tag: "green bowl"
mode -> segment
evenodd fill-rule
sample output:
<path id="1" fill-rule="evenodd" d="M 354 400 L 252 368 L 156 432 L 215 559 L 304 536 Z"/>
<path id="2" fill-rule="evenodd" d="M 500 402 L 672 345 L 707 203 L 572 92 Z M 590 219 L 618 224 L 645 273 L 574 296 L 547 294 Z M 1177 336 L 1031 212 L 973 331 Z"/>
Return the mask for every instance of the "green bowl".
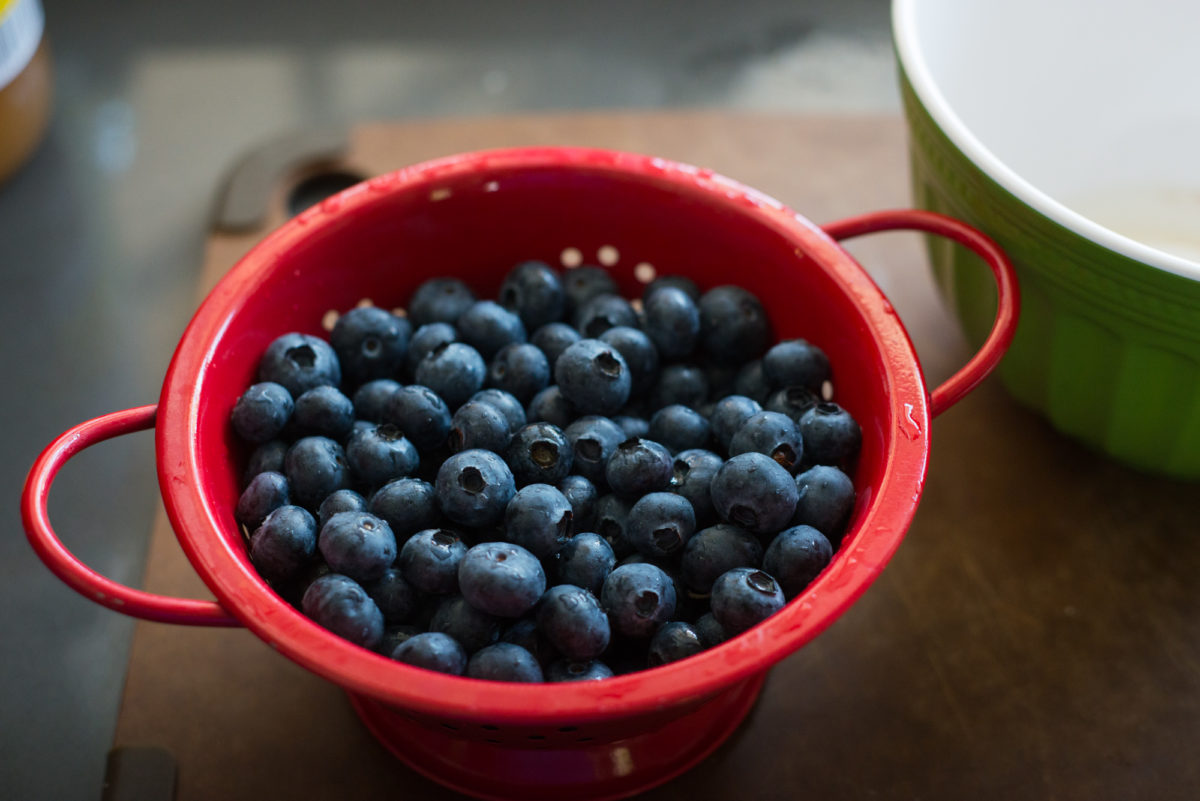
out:
<path id="1" fill-rule="evenodd" d="M 1200 479 L 1200 155 L 1200 97 L 1193 85 L 1200 66 L 1190 3 L 1150 0 L 1134 6 L 1065 0 L 893 0 L 893 25 L 904 110 L 908 126 L 912 188 L 916 205 L 964 220 L 994 237 L 1014 262 L 1022 290 L 1022 313 L 1014 340 L 998 371 L 1013 397 L 1044 415 L 1058 430 L 1134 468 L 1190 480 Z M 972 342 L 982 342 L 995 312 L 995 286 L 974 255 L 952 243 L 931 240 L 927 250 L 937 285 Z"/>

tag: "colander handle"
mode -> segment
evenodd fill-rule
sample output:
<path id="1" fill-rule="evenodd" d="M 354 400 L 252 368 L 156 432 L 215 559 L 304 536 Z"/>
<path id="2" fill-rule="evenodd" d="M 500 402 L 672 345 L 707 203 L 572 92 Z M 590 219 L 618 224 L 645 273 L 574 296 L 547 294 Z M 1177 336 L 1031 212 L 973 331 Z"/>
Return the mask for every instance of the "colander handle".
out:
<path id="1" fill-rule="evenodd" d="M 241 624 L 216 602 L 158 595 L 125 586 L 100 575 L 75 557 L 61 542 L 50 524 L 47 507 L 49 490 L 58 472 L 70 458 L 90 446 L 117 436 L 153 428 L 157 406 L 151 405 L 111 413 L 76 425 L 58 437 L 37 458 L 26 480 L 22 495 L 21 510 L 26 534 L 37 555 L 59 579 L 88 599 L 127 615 L 152 621 L 207 626 L 237 626 Z"/>
<path id="2" fill-rule="evenodd" d="M 992 372 L 1011 343 L 1019 316 L 1020 300 L 1018 285 L 1012 265 L 1005 253 L 993 240 L 972 226 L 952 218 L 929 211 L 908 209 L 878 211 L 848 218 L 821 226 L 834 239 L 841 240 L 875 232 L 913 230 L 943 236 L 968 247 L 984 260 L 993 273 L 998 289 L 996 314 L 991 330 L 979 350 L 966 364 L 934 390 L 930 397 L 931 415 L 935 417 L 956 403 Z"/>

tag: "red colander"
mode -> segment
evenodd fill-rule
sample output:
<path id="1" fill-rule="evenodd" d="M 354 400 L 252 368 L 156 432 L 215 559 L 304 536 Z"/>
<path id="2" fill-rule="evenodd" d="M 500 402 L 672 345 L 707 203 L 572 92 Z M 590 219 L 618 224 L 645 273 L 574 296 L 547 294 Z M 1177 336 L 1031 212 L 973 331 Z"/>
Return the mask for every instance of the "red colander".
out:
<path id="1" fill-rule="evenodd" d="M 696 764 L 732 733 L 749 711 L 771 666 L 815 637 L 863 593 L 894 553 L 915 512 L 926 475 L 930 418 L 952 405 L 991 371 L 1012 339 L 1019 298 L 1010 264 L 993 242 L 965 224 L 931 213 L 907 210 L 871 213 L 820 228 L 767 196 L 706 170 L 641 155 L 590 149 L 540 147 L 468 153 L 414 166 L 361 183 L 300 214 L 253 248 L 212 290 L 186 328 L 167 372 L 159 404 L 109 414 L 71 428 L 41 453 L 26 482 L 21 508 L 29 540 L 48 567 L 67 584 L 96 602 L 138 618 L 196 625 L 244 625 L 284 656 L 344 688 L 362 720 L 384 745 L 415 770 L 462 792 L 490 799 L 605 799 L 627 796 L 665 781 Z M 825 349 L 833 367 L 838 401 L 861 423 L 864 441 L 854 477 L 858 498 L 847 535 L 829 567 L 782 611 L 740 636 L 684 661 L 602 681 L 548 685 L 505 684 L 448 676 L 394 662 L 332 635 L 289 606 L 256 574 L 234 516 L 244 451 L 227 422 L 235 400 L 254 379 L 259 357 L 271 340 L 288 330 L 324 334 L 323 319 L 367 301 L 385 308 L 402 307 L 417 284 L 437 274 L 461 277 L 482 297 L 493 296 L 510 266 L 530 258 L 570 267 L 580 262 L 604 264 L 626 294 L 636 295 L 655 274 L 686 274 L 703 288 L 734 282 L 760 296 L 779 338 L 802 337 Z M 164 597 L 118 585 L 81 564 L 59 541 L 47 518 L 47 496 L 57 471 L 77 452 L 109 437 L 154 427 L 160 491 L 179 542 L 216 601 Z M 929 395 L 911 342 L 886 297 L 837 240 L 872 232 L 900 229 L 924 231 L 953 239 L 980 254 L 997 278 L 999 303 L 994 328 L 982 348 L 960 371 Z"/>

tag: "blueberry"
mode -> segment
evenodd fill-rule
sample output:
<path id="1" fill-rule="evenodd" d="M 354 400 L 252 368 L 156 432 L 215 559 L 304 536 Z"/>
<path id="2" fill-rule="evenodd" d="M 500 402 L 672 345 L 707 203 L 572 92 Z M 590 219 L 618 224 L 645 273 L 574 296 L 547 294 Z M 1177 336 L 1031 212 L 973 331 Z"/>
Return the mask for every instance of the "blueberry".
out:
<path id="1" fill-rule="evenodd" d="M 569 502 L 557 488 L 547 484 L 533 483 L 521 488 L 509 503 L 505 515 L 505 529 L 508 540 L 527 549 L 540 559 L 548 558 L 574 533 L 573 510 Z"/>
<path id="2" fill-rule="evenodd" d="M 717 516 L 711 497 L 711 481 L 724 462 L 720 456 L 711 451 L 700 449 L 691 449 L 677 453 L 672 464 L 672 475 L 669 490 L 687 499 L 693 507 L 698 527 L 708 525 L 716 520 Z"/>
<path id="3" fill-rule="evenodd" d="M 414 377 L 417 383 L 428 387 L 438 394 L 451 409 L 456 408 L 481 389 L 486 373 L 486 366 L 483 356 L 474 348 L 459 341 L 438 346 L 417 365 Z"/>
<path id="4" fill-rule="evenodd" d="M 544 667 L 559 658 L 559 654 L 542 634 L 537 629 L 536 618 L 532 615 L 527 615 L 514 622 L 502 631 L 500 641 L 516 644 L 533 654 L 540 665 Z"/>
<path id="5" fill-rule="evenodd" d="M 741 287 L 726 285 L 711 289 L 703 294 L 698 304 L 701 323 L 701 340 L 708 353 L 717 359 L 740 363 L 759 358 L 767 347 L 770 336 L 770 323 L 761 302 L 751 293 Z"/>
<path id="6" fill-rule="evenodd" d="M 573 462 L 573 455 L 569 444 L 561 429 L 547 422 L 536 422 L 525 426 L 517 432 L 505 454 L 507 464 L 517 485 L 522 486 L 534 483 L 555 484 L 560 481 L 570 472 Z"/>
<path id="7" fill-rule="evenodd" d="M 476 300 L 474 293 L 462 280 L 449 277 L 431 278 L 418 286 L 410 300 L 407 309 L 407 315 L 413 325 L 417 327 L 436 322 L 454 323 Z"/>
<path id="8" fill-rule="evenodd" d="M 652 440 L 638 438 L 625 440 L 613 452 L 606 466 L 605 474 L 607 483 L 614 493 L 626 498 L 637 498 L 647 493 L 668 489 L 671 481 L 673 460 L 667 448 Z"/>
<path id="9" fill-rule="evenodd" d="M 351 473 L 343 447 L 333 440 L 325 437 L 311 436 L 299 439 L 289 448 L 285 457 L 285 473 L 287 477 L 293 502 L 314 512 L 326 496 L 339 489 L 350 488 Z"/>
<path id="10" fill-rule="evenodd" d="M 728 453 L 732 456 L 752 452 L 767 455 L 791 473 L 795 473 L 798 469 L 804 452 L 803 442 L 797 425 L 790 417 L 776 412 L 764 411 L 750 416 L 737 431 L 731 439 Z"/>
<path id="11" fill-rule="evenodd" d="M 558 652 L 568 659 L 576 661 L 585 661 L 597 657 L 603 653 L 609 644 L 611 632 L 609 619 L 596 597 L 586 589 L 570 584 L 560 584 L 548 589 L 538 603 L 536 615 L 538 629 Z"/>
<path id="12" fill-rule="evenodd" d="M 833 551 L 830 541 L 818 529 L 805 525 L 798 525 L 781 531 L 770 543 L 763 558 L 762 568 L 776 578 L 786 598 L 791 599 L 800 594 L 831 561 Z"/>
<path id="13" fill-rule="evenodd" d="M 648 438 L 649 430 L 649 424 L 648 420 L 640 416 L 622 414 L 611 418 L 623 431 L 626 439 L 635 438 Z"/>
<path id="14" fill-rule="evenodd" d="M 539 348 L 546 357 L 552 372 L 558 358 L 565 349 L 582 338 L 581 334 L 570 325 L 560 322 L 552 322 L 544 325 L 535 330 L 530 338 L 530 343 Z"/>
<path id="15" fill-rule="evenodd" d="M 717 445 L 727 454 L 732 437 L 751 416 L 763 410 L 762 405 L 752 398 L 741 395 L 729 395 L 716 402 L 709 420 L 713 437 Z"/>
<path id="16" fill-rule="evenodd" d="M 316 550 L 317 536 L 316 522 L 308 510 L 292 505 L 283 505 L 269 513 L 251 536 L 249 550 L 250 559 L 262 576 L 268 581 L 274 583 L 285 581 L 297 575 L 313 556 Z"/>
<path id="17" fill-rule="evenodd" d="M 301 606 L 304 614 L 329 631 L 353 643 L 368 648 L 373 648 L 382 637 L 384 628 L 383 615 L 363 587 L 349 577 L 332 572 L 312 582 L 304 593 Z"/>
<path id="18" fill-rule="evenodd" d="M 338 357 L 345 379 L 352 387 L 373 379 L 388 378 L 399 373 L 404 361 L 412 331 L 412 324 L 408 319 L 399 317 L 386 310 L 372 306 L 353 308 L 338 317 L 330 334 L 330 343 Z"/>
<path id="19" fill-rule="evenodd" d="M 517 618 L 530 611 L 544 592 L 547 584 L 545 573 L 538 557 L 522 546 L 507 542 L 485 542 L 469 548 L 459 566 L 458 577 L 460 591 L 469 604 L 479 610 L 498 617 Z"/>
<path id="20" fill-rule="evenodd" d="M 392 397 L 402 386 L 394 379 L 382 378 L 365 382 L 353 393 L 352 402 L 355 416 L 359 419 L 377 423 L 385 422 Z"/>
<path id="21" fill-rule="evenodd" d="M 734 379 L 734 391 L 739 395 L 749 397 L 761 404 L 766 403 L 771 393 L 771 389 L 764 374 L 761 360 L 757 359 L 743 364 Z"/>
<path id="22" fill-rule="evenodd" d="M 565 310 L 566 298 L 562 278 L 543 261 L 526 261 L 515 266 L 505 277 L 498 291 L 498 299 L 501 305 L 518 315 L 528 331 L 532 331 L 541 326 L 562 319 Z"/>
<path id="23" fill-rule="evenodd" d="M 319 506 L 317 519 L 319 527 L 323 527 L 333 515 L 342 512 L 368 512 L 367 501 L 359 493 L 349 489 L 340 489 L 327 496 Z"/>
<path id="24" fill-rule="evenodd" d="M 562 659 L 551 663 L 544 674 L 547 682 L 583 681 L 600 680 L 613 677 L 614 673 L 607 665 L 598 660 L 591 660 L 583 662 Z"/>
<path id="25" fill-rule="evenodd" d="M 626 637 L 645 638 L 651 637 L 658 627 L 672 619 L 676 605 L 676 589 L 671 579 L 660 567 L 647 563 L 618 565 L 605 579 L 601 594 L 601 604 L 609 616 L 613 630 Z"/>
<path id="26" fill-rule="evenodd" d="M 690 355 L 698 342 L 700 330 L 700 315 L 695 302 L 685 291 L 672 287 L 662 287 L 645 295 L 643 328 L 654 343 L 662 358 L 666 360 L 682 359 Z"/>
<path id="27" fill-rule="evenodd" d="M 371 496 L 367 511 L 387 522 L 400 546 L 416 532 L 437 527 L 441 519 L 433 484 L 417 478 L 403 478 L 385 484 Z"/>
<path id="28" fill-rule="evenodd" d="M 496 405 L 477 400 L 469 400 L 457 409 L 452 418 L 451 425 L 447 440 L 448 447 L 453 452 L 477 448 L 499 452 L 503 452 L 511 441 L 513 435 L 509 420 Z"/>
<path id="29" fill-rule="evenodd" d="M 571 505 L 573 522 L 576 531 L 593 529 L 599 493 L 594 484 L 584 476 L 572 474 L 565 477 L 558 483 L 557 487 Z"/>
<path id="30" fill-rule="evenodd" d="M 707 419 L 691 408 L 678 404 L 672 404 L 661 408 L 652 415 L 649 422 L 649 439 L 661 443 L 672 453 L 694 449 L 706 448 L 709 444 L 711 435 L 711 425 Z"/>
<path id="31" fill-rule="evenodd" d="M 421 629 L 416 626 L 407 624 L 385 625 L 384 633 L 375 647 L 376 652 L 389 657 L 397 646 L 414 636 L 421 633 Z"/>
<path id="32" fill-rule="evenodd" d="M 479 401 L 493 405 L 502 413 L 508 422 L 510 432 L 514 433 L 526 424 L 527 420 L 524 406 L 521 401 L 508 392 L 493 388 L 488 388 L 480 391 L 471 397 L 471 401 Z"/>
<path id="33" fill-rule="evenodd" d="M 811 408 L 802 415 L 798 425 L 806 446 L 806 464 L 831 465 L 848 472 L 857 458 L 861 445 L 861 430 L 858 424 L 844 408 L 833 402 L 822 402 Z"/>
<path id="34" fill-rule="evenodd" d="M 231 420 L 234 430 L 242 440 L 254 444 L 264 443 L 277 437 L 283 432 L 294 410 L 294 401 L 291 393 L 283 385 L 272 382 L 261 382 L 252 385 L 241 395 L 235 404 L 231 414 Z"/>
<path id="35" fill-rule="evenodd" d="M 772 576 L 761 570 L 748 567 L 738 567 L 723 573 L 714 583 L 710 599 L 712 614 L 725 632 L 733 636 L 745 631 L 783 608 L 786 601 L 782 589 Z"/>
<path id="36" fill-rule="evenodd" d="M 606 465 L 612 453 L 626 438 L 622 429 L 606 417 L 595 415 L 587 415 L 577 419 L 565 428 L 563 432 L 572 449 L 573 457 L 572 470 L 590 480 L 594 485 L 604 486 Z"/>
<path id="37" fill-rule="evenodd" d="M 621 354 L 629 369 L 631 377 L 631 397 L 640 397 L 649 391 L 656 383 L 660 366 L 660 358 L 657 348 L 645 332 L 637 328 L 626 326 L 616 326 L 605 331 L 598 337 L 601 341 L 609 345 Z"/>
<path id="38" fill-rule="evenodd" d="M 526 342 L 526 331 L 521 319 L 515 314 L 491 300 L 481 300 L 466 309 L 455 324 L 460 341 L 474 348 L 485 360 L 489 360 L 506 345 Z"/>
<path id="39" fill-rule="evenodd" d="M 428 387 L 410 384 L 396 391 L 391 399 L 386 417 L 387 421 L 395 424 L 420 452 L 427 452 L 444 445 L 451 424 L 451 413 L 444 400 Z"/>
<path id="40" fill-rule="evenodd" d="M 341 512 L 332 516 L 320 530 L 318 538 L 318 547 L 325 561 L 333 571 L 348 576 L 362 584 L 380 579 L 397 558 L 396 540 L 387 523 L 381 519 L 364 512 Z"/>
<path id="41" fill-rule="evenodd" d="M 601 591 L 604 580 L 616 565 L 616 557 L 609 543 L 597 533 L 583 532 L 571 537 L 559 550 L 554 561 L 556 584 L 569 584 L 581 587 L 598 596 Z"/>
<path id="42" fill-rule="evenodd" d="M 549 385 L 551 377 L 550 363 L 545 354 L 536 346 L 526 343 L 515 343 L 504 346 L 496 353 L 489 364 L 485 381 L 486 386 L 506 391 L 515 397 L 522 403 L 528 403 L 539 392 Z"/>
<path id="43" fill-rule="evenodd" d="M 626 532 L 626 526 L 632 503 L 621 498 L 614 494 L 600 496 L 597 502 L 596 511 L 595 530 L 610 546 L 618 559 L 628 556 L 634 550 Z"/>
<path id="44" fill-rule="evenodd" d="M 382 613 L 386 624 L 392 625 L 401 623 L 409 619 L 417 608 L 417 591 L 405 578 L 398 567 L 388 567 L 378 579 L 363 586 Z"/>
<path id="45" fill-rule="evenodd" d="M 602 268 L 594 266 L 582 266 L 567 271 L 563 277 L 563 282 L 566 299 L 566 311 L 569 315 L 576 309 L 581 307 L 591 298 L 604 294 L 617 294 L 619 290 L 615 282 L 609 274 Z"/>
<path id="46" fill-rule="evenodd" d="M 829 360 L 823 350 L 803 339 L 789 339 L 777 343 L 770 348 L 762 358 L 764 374 L 769 384 L 775 388 L 794 386 L 802 386 L 815 393 L 820 393 L 824 382 L 831 378 L 831 370 Z"/>
<path id="47" fill-rule="evenodd" d="M 458 341 L 457 329 L 449 323 L 431 323 L 422 326 L 413 333 L 405 360 L 406 375 L 411 376 L 415 375 L 417 367 L 428 355 L 441 346 Z"/>
<path id="48" fill-rule="evenodd" d="M 436 497 L 442 513 L 451 520 L 461 525 L 477 527 L 495 524 L 503 518 L 505 509 L 516 492 L 513 473 L 503 459 L 491 452 L 473 448 L 453 455 L 444 461 L 438 471 L 435 484 Z"/>
<path id="49" fill-rule="evenodd" d="M 406 581 L 421 592 L 432 594 L 449 594 L 458 592 L 458 568 L 468 549 L 456 533 L 447 529 L 430 529 L 419 532 L 408 539 L 400 549 L 397 563 Z"/>
<path id="50" fill-rule="evenodd" d="M 254 531 L 272 511 L 289 503 L 288 482 L 283 474 L 272 471 L 267 471 L 257 474 L 240 496 L 235 509 L 235 519 L 250 531 Z"/>
<path id="51" fill-rule="evenodd" d="M 666 624 L 656 632 L 649 643 L 647 665 L 653 667 L 677 661 L 701 652 L 706 647 L 699 634 L 693 625 L 680 621 L 673 621 Z"/>
<path id="52" fill-rule="evenodd" d="M 658 289 L 669 287 L 682 291 L 694 302 L 698 302 L 702 294 L 696 283 L 689 278 L 681 275 L 668 275 L 658 277 L 645 286 L 643 293 L 643 299 L 645 300 Z"/>
<path id="53" fill-rule="evenodd" d="M 527 412 L 527 418 L 530 423 L 537 422 L 544 422 L 549 423 L 559 428 L 565 428 L 579 415 L 573 405 L 562 393 L 558 385 L 551 385 L 535 395 L 529 405 Z"/>
<path id="54" fill-rule="evenodd" d="M 632 307 L 629 301 L 617 294 L 605 293 L 592 297 L 576 308 L 573 318 L 574 326 L 584 338 L 596 338 L 609 329 L 620 326 L 637 327 L 639 323 L 638 314 Z"/>
<path id="55" fill-rule="evenodd" d="M 341 368 L 333 348 L 324 340 L 314 336 L 300 333 L 289 333 L 276 338 L 267 348 L 260 360 L 257 381 L 262 382 L 273 382 L 284 386 L 294 398 L 314 387 L 324 385 L 338 386 L 341 381 Z"/>
<path id="56" fill-rule="evenodd" d="M 439 602 L 429 623 L 429 631 L 447 634 L 459 643 L 467 654 L 472 654 L 484 647 L 498 641 L 500 633 L 500 619 L 473 607 L 460 595 L 454 595 L 443 599 Z"/>
<path id="57" fill-rule="evenodd" d="M 789 472 L 768 456 L 757 453 L 744 453 L 730 458 L 718 470 L 711 483 L 711 494 L 714 507 L 723 519 L 759 535 L 774 534 L 788 525 L 794 512 L 798 494 L 794 480 Z"/>
<path id="58" fill-rule="evenodd" d="M 698 618 L 694 624 L 695 629 L 706 648 L 712 648 L 728 639 L 728 635 L 710 612 L 706 612 Z"/>
<path id="59" fill-rule="evenodd" d="M 597 339 L 584 339 L 569 346 L 560 356 L 555 366 L 555 380 L 561 392 L 580 413 L 608 415 L 619 411 L 629 399 L 631 386 L 631 374 L 623 358 L 616 349 Z"/>
<path id="60" fill-rule="evenodd" d="M 284 473 L 286 453 L 290 446 L 288 442 L 280 439 L 276 439 L 261 444 L 252 451 L 243 474 L 243 485 L 248 486 L 255 476 L 260 473 L 270 471 Z"/>
<path id="61" fill-rule="evenodd" d="M 713 403 L 731 395 L 736 395 L 735 385 L 736 377 L 741 366 L 736 364 L 708 359 L 703 359 L 700 364 L 709 387 L 709 404 Z M 704 412 L 707 417 L 709 412 Z"/>
<path id="62" fill-rule="evenodd" d="M 716 579 L 727 571 L 737 567 L 761 568 L 763 557 L 763 547 L 757 538 L 748 532 L 734 525 L 721 523 L 698 531 L 688 542 L 684 550 L 680 564 L 681 578 L 688 589 L 701 595 L 709 594 Z"/>
<path id="63" fill-rule="evenodd" d="M 466 668 L 465 675 L 472 678 L 485 680 L 514 682 L 537 683 L 544 681 L 543 671 L 534 655 L 519 645 L 503 642 L 498 642 L 480 649 L 470 657 Z"/>
<path id="64" fill-rule="evenodd" d="M 461 645 L 448 635 L 437 632 L 426 632 L 414 636 L 402 642 L 391 652 L 390 657 L 397 661 L 418 667 L 453 675 L 462 675 L 466 668 L 468 657 Z"/>
<path id="65" fill-rule="evenodd" d="M 393 480 L 411 475 L 417 469 L 420 460 L 416 448 L 403 434 L 399 426 L 389 423 L 358 426 L 348 439 L 345 450 L 346 458 L 355 477 L 366 486 L 373 488 L 381 486 Z"/>
<path id="66" fill-rule="evenodd" d="M 651 408 L 658 409 L 674 404 L 679 404 L 692 408 L 696 408 L 704 404 L 708 398 L 709 388 L 707 378 L 702 368 L 687 364 L 672 364 L 661 369 L 658 380 L 650 391 L 649 400 Z"/>
<path id="67" fill-rule="evenodd" d="M 634 503 L 626 522 L 627 537 L 638 552 L 652 559 L 662 559 L 681 552 L 695 531 L 695 515 L 689 500 L 669 492 L 652 492 L 643 496 Z"/>
<path id="68" fill-rule="evenodd" d="M 764 405 L 765 410 L 785 414 L 794 420 L 798 422 L 806 411 L 820 402 L 821 397 L 805 387 L 799 386 L 787 386 L 771 392 Z"/>
<path id="69" fill-rule="evenodd" d="M 809 525 L 819 530 L 834 544 L 839 543 L 843 534 L 855 501 L 855 490 L 849 477 L 835 466 L 817 465 L 796 476 L 798 500 L 792 521 L 793 525 Z"/>

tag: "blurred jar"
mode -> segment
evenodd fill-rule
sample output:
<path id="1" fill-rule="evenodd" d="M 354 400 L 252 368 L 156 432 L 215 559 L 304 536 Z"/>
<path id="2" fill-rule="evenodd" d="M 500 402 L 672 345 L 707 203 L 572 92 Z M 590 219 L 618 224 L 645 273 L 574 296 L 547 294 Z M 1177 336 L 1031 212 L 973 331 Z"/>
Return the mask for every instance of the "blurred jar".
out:
<path id="1" fill-rule="evenodd" d="M 44 15 L 40 0 L 0 0 L 0 181 L 4 180 L 29 158 L 44 135 L 50 115 L 52 92 L 52 75 L 49 52 L 44 37 Z"/>

